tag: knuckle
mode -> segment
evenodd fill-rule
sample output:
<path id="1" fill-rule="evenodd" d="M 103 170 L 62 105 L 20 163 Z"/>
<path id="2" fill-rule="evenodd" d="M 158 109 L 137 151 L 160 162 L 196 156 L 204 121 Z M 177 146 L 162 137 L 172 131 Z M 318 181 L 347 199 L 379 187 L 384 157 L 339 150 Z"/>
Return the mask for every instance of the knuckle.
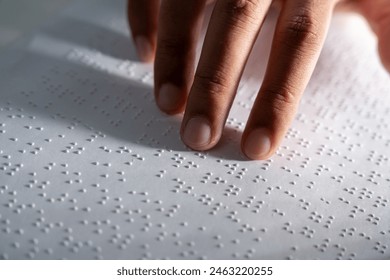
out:
<path id="1" fill-rule="evenodd" d="M 224 6 L 230 10 L 238 12 L 247 12 L 253 10 L 253 6 L 257 4 L 260 1 L 254 0 L 225 0 L 226 6 Z"/>
<path id="2" fill-rule="evenodd" d="M 177 37 L 173 36 L 174 37 L 169 37 L 159 38 L 157 46 L 157 51 L 159 55 L 170 57 L 170 58 L 179 56 L 184 55 L 186 51 L 190 45 L 189 40 L 187 40 L 178 36 Z"/>
<path id="3" fill-rule="evenodd" d="M 194 82 L 193 86 L 196 91 L 208 98 L 215 99 L 219 100 L 220 98 L 224 98 L 228 89 L 228 85 L 230 84 L 229 80 L 223 72 L 221 71 L 211 73 L 206 71 L 199 72 L 199 70 L 195 75 Z"/>
<path id="4" fill-rule="evenodd" d="M 261 99 L 261 103 L 263 104 L 268 108 L 270 108 L 280 114 L 281 113 L 295 109 L 299 100 L 299 96 L 295 92 L 295 91 L 287 87 L 270 87 L 262 91 Z"/>
<path id="5" fill-rule="evenodd" d="M 309 12 L 303 12 L 303 13 L 293 16 L 287 23 L 285 31 L 287 36 L 287 41 L 296 46 L 300 46 L 304 44 L 317 44 L 319 40 L 318 24 L 317 23 L 313 16 L 311 16 Z"/>
<path id="6" fill-rule="evenodd" d="M 246 18 L 250 19 L 255 17 L 257 13 L 259 5 L 261 1 L 257 0 L 225 0 L 227 1 L 222 1 L 224 5 L 224 9 L 228 15 L 229 15 L 233 18 Z"/>

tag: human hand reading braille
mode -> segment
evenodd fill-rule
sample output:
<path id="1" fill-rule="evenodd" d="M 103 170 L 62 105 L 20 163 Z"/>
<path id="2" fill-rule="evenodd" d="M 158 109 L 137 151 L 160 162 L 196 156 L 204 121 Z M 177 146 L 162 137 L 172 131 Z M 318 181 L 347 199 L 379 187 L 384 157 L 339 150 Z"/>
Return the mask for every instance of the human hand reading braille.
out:
<path id="1" fill-rule="evenodd" d="M 207 150 L 216 145 L 220 138 L 245 65 L 263 22 L 272 4 L 278 5 L 280 10 L 265 77 L 253 106 L 242 137 L 241 146 L 243 153 L 251 159 L 267 159 L 274 153 L 280 144 L 296 112 L 300 98 L 306 87 L 316 64 L 324 42 L 333 12 L 339 7 L 346 7 L 354 9 L 365 16 L 378 38 L 379 54 L 386 69 L 390 72 L 390 0 L 217 0 L 210 20 L 199 63 L 194 71 L 196 46 L 206 5 L 214 1 L 203 0 L 128 0 L 128 15 L 133 37 L 140 57 L 146 63 L 154 60 L 155 96 L 159 109 L 171 115 L 185 111 L 181 129 L 181 136 L 184 143 L 194 150 Z"/>

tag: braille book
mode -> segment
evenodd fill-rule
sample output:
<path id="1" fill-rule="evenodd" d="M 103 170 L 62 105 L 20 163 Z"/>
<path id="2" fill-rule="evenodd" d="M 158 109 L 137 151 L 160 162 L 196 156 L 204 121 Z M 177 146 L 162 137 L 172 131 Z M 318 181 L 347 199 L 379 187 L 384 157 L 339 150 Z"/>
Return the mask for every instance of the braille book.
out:
<path id="1" fill-rule="evenodd" d="M 209 152 L 196 152 L 185 147 L 179 136 L 181 116 L 168 116 L 160 112 L 154 103 L 152 66 L 137 61 L 125 16 L 125 1 L 87 0 L 72 4 L 43 27 L 0 52 L 0 258 L 9 259 L 318 259 L 390 259 L 390 78 L 379 62 L 375 39 L 368 27 L 358 16 L 336 15 L 315 72 L 300 104 L 299 111 L 278 152 L 267 161 L 249 161 L 242 156 L 239 145 L 241 134 L 264 73 L 274 23 L 271 19 L 267 21 L 253 51 L 239 89 L 220 144 Z"/>

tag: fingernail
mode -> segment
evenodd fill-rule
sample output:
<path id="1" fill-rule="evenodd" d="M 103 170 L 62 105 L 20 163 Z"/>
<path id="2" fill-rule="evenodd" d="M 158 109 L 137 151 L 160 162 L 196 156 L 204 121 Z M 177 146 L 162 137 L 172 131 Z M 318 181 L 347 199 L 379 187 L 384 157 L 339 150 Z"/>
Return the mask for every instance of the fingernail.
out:
<path id="1" fill-rule="evenodd" d="M 152 46 L 148 39 L 146 37 L 142 36 L 139 36 L 135 38 L 135 42 L 139 58 L 143 61 L 149 61 L 151 60 L 153 55 L 152 52 Z"/>
<path id="2" fill-rule="evenodd" d="M 271 146 L 271 142 L 268 130 L 264 128 L 258 128 L 250 132 L 244 144 L 244 154 L 251 159 L 261 159 L 269 153 Z"/>
<path id="3" fill-rule="evenodd" d="M 158 93 L 158 104 L 160 108 L 164 111 L 171 111 L 176 110 L 180 102 L 181 98 L 181 92 L 179 88 L 172 84 L 168 83 L 162 85 Z"/>
<path id="4" fill-rule="evenodd" d="M 203 117 L 194 117 L 187 122 L 183 135 L 183 139 L 184 143 L 195 150 L 200 149 L 210 143 L 211 135 L 211 128 L 209 122 Z"/>

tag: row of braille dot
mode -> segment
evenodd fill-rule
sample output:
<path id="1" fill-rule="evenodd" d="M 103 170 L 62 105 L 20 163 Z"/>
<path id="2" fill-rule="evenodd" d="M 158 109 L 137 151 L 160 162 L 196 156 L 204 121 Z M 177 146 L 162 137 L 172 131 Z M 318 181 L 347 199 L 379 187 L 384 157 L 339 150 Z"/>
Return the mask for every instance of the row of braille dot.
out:
<path id="1" fill-rule="evenodd" d="M 355 205 L 354 205 L 352 210 L 350 211 L 351 213 L 349 216 L 349 217 L 354 218 L 355 218 L 355 217 L 358 212 L 360 213 L 364 213 L 365 211 L 362 207 Z"/>
<path id="2" fill-rule="evenodd" d="M 284 212 L 281 210 L 276 208 L 272 210 L 272 212 L 280 216 L 285 216 L 285 212 Z"/>
<path id="3" fill-rule="evenodd" d="M 311 220 L 316 223 L 321 223 L 321 222 L 323 218 L 324 217 L 315 211 L 313 212 L 311 212 L 309 218 Z"/>
<path id="4" fill-rule="evenodd" d="M 326 238 L 328 239 L 324 239 L 322 244 L 319 245 L 315 244 L 314 247 L 315 248 L 319 251 L 323 253 L 328 249 L 330 243 L 330 239 Z"/>
<path id="5" fill-rule="evenodd" d="M 389 200 L 384 198 L 385 197 L 379 196 L 378 196 L 373 205 L 373 207 L 379 208 L 377 207 L 387 207 Z"/>
<path id="6" fill-rule="evenodd" d="M 225 196 L 229 196 L 232 195 L 237 196 L 240 192 L 241 190 L 242 189 L 234 185 L 229 185 L 228 188 L 225 189 L 224 194 Z"/>
<path id="7" fill-rule="evenodd" d="M 313 238 L 315 233 L 315 230 L 312 229 L 307 226 L 305 226 L 301 229 L 303 230 L 299 233 L 308 238 Z"/>
<path id="8" fill-rule="evenodd" d="M 378 224 L 380 220 L 381 219 L 373 214 L 368 214 L 367 218 L 366 220 L 374 225 L 378 225 Z"/>
<path id="9" fill-rule="evenodd" d="M 346 235 L 353 236 L 354 236 L 355 232 L 356 232 L 356 228 L 352 227 L 354 228 L 348 228 L 342 229 L 340 234 L 338 235 L 341 237 L 345 237 Z"/>
<path id="10" fill-rule="evenodd" d="M 292 229 L 291 228 L 292 225 L 291 222 L 287 222 L 283 225 L 282 229 L 290 234 L 294 234 L 296 232 Z"/>
<path id="11" fill-rule="evenodd" d="M 272 191 L 276 189 L 276 190 L 280 190 L 283 189 L 279 186 L 271 187 L 272 186 L 268 187 L 267 186 L 265 193 L 266 195 L 270 195 Z"/>
<path id="12" fill-rule="evenodd" d="M 325 223 L 324 228 L 325 228 L 329 229 L 333 222 L 335 218 L 334 216 L 329 216 L 327 221 Z"/>
<path id="13" fill-rule="evenodd" d="M 370 199 L 372 198 L 373 192 L 369 189 L 365 187 L 360 191 L 358 198 L 362 200 L 365 199 Z"/>

